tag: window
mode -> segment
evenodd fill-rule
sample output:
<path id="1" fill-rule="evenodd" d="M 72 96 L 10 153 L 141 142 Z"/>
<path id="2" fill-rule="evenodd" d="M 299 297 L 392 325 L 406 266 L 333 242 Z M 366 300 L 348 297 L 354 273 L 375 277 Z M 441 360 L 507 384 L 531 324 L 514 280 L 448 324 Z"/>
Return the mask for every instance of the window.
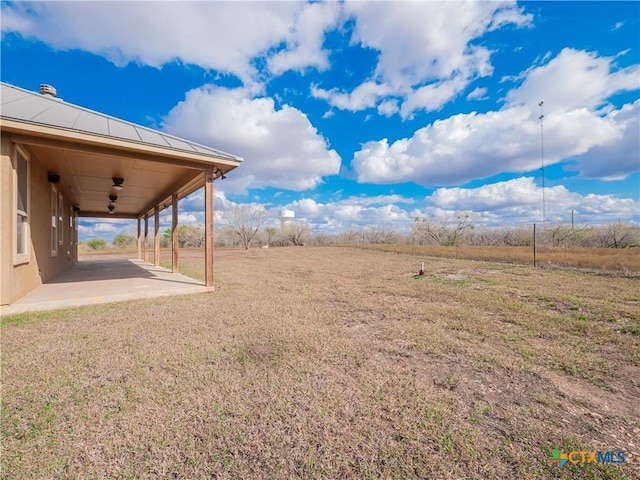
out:
<path id="1" fill-rule="evenodd" d="M 59 191 L 58 198 L 58 245 L 64 245 L 64 220 L 63 216 L 64 208 L 64 199 L 63 195 Z"/>
<path id="2" fill-rule="evenodd" d="M 15 195 L 15 207 L 16 215 L 14 260 L 14 264 L 26 263 L 30 260 L 29 237 L 29 180 L 29 156 L 25 150 L 17 145 L 14 152 L 14 159 L 15 179 L 14 183 Z"/>
<path id="3" fill-rule="evenodd" d="M 74 216 L 73 207 L 69 207 L 69 216 L 68 233 L 69 245 L 72 246 L 74 242 L 74 234 L 73 236 L 74 230 Z"/>
<path id="4" fill-rule="evenodd" d="M 53 185 L 51 185 L 51 227 L 51 256 L 57 256 L 58 252 L 58 195 L 56 187 Z"/>

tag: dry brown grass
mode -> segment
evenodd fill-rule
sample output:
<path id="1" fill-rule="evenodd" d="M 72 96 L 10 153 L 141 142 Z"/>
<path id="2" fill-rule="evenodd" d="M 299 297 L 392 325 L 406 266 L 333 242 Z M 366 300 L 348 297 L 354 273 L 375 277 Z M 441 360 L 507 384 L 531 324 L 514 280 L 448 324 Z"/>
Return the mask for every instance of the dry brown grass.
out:
<path id="1" fill-rule="evenodd" d="M 3 318 L 2 333 L 2 478 L 613 478 L 638 478 L 640 418 L 640 295 L 637 280 L 510 265 L 429 257 L 426 276 L 416 276 L 421 258 L 377 251 L 322 247 L 220 250 L 216 259 L 216 293 Z M 625 450 L 629 463 L 619 466 L 578 465 L 560 468 L 547 461 L 553 450 Z M 197 276 L 202 264 L 201 251 L 182 252 L 181 264 Z"/>
<path id="2" fill-rule="evenodd" d="M 629 276 L 640 276 L 640 248 L 625 248 L 621 249 L 607 248 L 566 248 L 543 246 L 538 246 L 536 260 L 538 266 L 545 267 L 567 267 L 588 270 L 617 273 Z M 518 263 L 525 265 L 533 265 L 534 257 L 532 247 L 476 246 L 471 245 L 453 246 L 397 244 L 366 244 L 364 248 L 398 253 L 459 259 L 491 261 Z M 352 245 L 352 248 L 362 248 L 362 245 Z"/>

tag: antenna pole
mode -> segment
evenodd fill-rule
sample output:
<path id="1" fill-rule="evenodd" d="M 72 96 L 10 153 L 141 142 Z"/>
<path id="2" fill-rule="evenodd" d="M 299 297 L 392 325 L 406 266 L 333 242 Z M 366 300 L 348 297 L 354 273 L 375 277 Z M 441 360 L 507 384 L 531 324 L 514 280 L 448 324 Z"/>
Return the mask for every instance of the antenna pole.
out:
<path id="1" fill-rule="evenodd" d="M 572 209 L 571 212 L 571 224 L 573 230 L 574 227 L 574 209 Z"/>
<path id="2" fill-rule="evenodd" d="M 543 106 L 544 102 L 540 101 L 539 105 L 540 109 L 540 114 L 539 118 L 541 131 L 540 129 L 541 160 L 541 164 L 542 186 L 542 223 L 544 227 L 545 223 L 546 217 L 545 200 L 545 180 L 544 147 L 543 124 L 544 115 L 543 112 Z"/>

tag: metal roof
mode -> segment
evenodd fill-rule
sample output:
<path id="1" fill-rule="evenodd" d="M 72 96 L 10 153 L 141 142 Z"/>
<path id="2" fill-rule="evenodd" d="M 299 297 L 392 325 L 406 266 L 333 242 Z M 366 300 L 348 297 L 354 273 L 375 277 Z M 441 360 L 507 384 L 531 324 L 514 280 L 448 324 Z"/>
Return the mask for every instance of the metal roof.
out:
<path id="1" fill-rule="evenodd" d="M 66 102 L 59 98 L 32 92 L 0 81 L 0 117 L 28 123 L 84 133 L 146 145 L 179 151 L 213 156 L 217 158 L 225 158 L 236 161 L 242 161 L 242 158 L 197 143 L 119 119 Z"/>

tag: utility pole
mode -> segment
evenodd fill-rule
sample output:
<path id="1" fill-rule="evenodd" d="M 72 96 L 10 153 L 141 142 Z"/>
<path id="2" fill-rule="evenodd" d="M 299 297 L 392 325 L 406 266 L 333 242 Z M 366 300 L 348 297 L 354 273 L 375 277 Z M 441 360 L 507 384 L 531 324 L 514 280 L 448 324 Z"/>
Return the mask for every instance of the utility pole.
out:
<path id="1" fill-rule="evenodd" d="M 572 209 L 571 212 L 571 228 L 574 229 L 574 209 Z"/>
<path id="2" fill-rule="evenodd" d="M 544 102 L 540 101 L 539 105 L 540 109 L 540 114 L 539 118 L 541 131 L 540 130 L 541 160 L 541 164 L 542 186 L 542 220 L 543 228 L 545 225 L 546 218 L 545 203 L 545 174 L 544 167 L 545 169 L 544 160 L 544 147 L 543 124 L 544 115 L 543 112 L 543 106 Z"/>

